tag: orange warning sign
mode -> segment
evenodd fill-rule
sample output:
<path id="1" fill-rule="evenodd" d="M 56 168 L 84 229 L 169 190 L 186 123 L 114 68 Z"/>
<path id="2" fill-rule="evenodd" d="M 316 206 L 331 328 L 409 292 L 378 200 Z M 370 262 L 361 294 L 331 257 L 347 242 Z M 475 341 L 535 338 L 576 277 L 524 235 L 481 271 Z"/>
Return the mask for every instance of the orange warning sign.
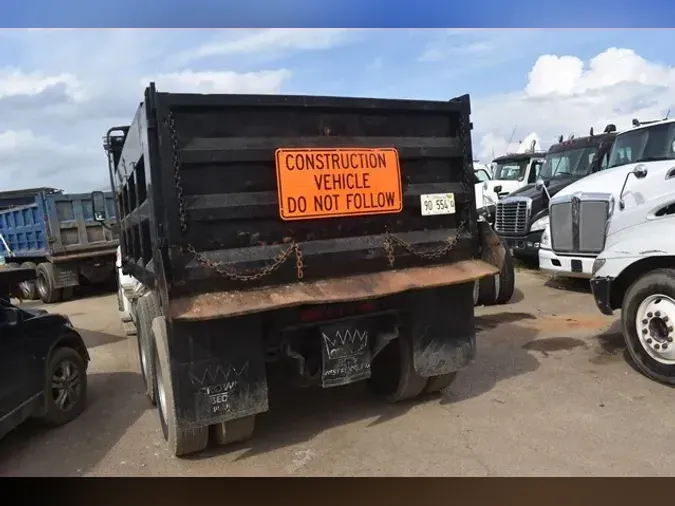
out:
<path id="1" fill-rule="evenodd" d="M 398 152 L 394 148 L 326 149 L 288 149 L 282 148 L 275 151 L 280 215 L 283 220 L 296 220 L 396 213 L 402 211 L 402 191 Z"/>

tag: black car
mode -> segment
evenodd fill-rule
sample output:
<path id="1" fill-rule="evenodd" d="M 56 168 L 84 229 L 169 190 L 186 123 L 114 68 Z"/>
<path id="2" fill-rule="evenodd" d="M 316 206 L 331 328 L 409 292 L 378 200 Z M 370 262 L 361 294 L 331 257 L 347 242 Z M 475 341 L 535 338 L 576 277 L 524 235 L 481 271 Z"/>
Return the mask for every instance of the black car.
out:
<path id="1" fill-rule="evenodd" d="M 85 343 L 67 317 L 42 310 L 22 310 L 0 296 L 0 438 L 29 418 L 39 418 L 49 425 L 62 425 L 74 419 L 84 410 L 86 402 L 87 380 L 86 372 L 90 359 Z"/>
<path id="2" fill-rule="evenodd" d="M 539 173 L 539 179 L 544 185 L 529 184 L 513 192 L 498 202 L 496 207 L 494 229 L 512 250 L 514 256 L 538 262 L 538 253 L 541 237 L 548 223 L 548 200 L 564 188 L 590 174 L 606 168 L 609 152 L 616 136 L 616 127 L 609 124 L 603 133 L 594 136 L 592 129 L 589 136 L 564 141 L 560 137 L 560 142 L 552 146 L 547 153 L 545 161 Z"/>

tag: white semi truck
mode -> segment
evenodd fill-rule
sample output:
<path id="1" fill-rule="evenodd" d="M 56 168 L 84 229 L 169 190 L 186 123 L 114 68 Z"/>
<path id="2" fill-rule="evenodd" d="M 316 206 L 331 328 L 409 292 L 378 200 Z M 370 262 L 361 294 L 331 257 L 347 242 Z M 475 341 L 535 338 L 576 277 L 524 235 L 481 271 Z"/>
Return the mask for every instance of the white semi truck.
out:
<path id="1" fill-rule="evenodd" d="M 610 315 L 620 308 L 623 334 L 629 353 L 639 369 L 650 378 L 671 385 L 675 383 L 675 233 L 675 120 L 664 120 L 638 126 L 617 136 L 609 161 L 610 166 L 622 154 L 629 158 L 626 166 L 616 170 L 614 177 L 624 176 L 621 184 L 609 186 L 602 192 L 580 196 L 579 201 L 577 226 L 573 228 L 577 237 L 595 239 L 600 250 L 591 267 L 591 286 L 597 307 L 603 314 Z"/>

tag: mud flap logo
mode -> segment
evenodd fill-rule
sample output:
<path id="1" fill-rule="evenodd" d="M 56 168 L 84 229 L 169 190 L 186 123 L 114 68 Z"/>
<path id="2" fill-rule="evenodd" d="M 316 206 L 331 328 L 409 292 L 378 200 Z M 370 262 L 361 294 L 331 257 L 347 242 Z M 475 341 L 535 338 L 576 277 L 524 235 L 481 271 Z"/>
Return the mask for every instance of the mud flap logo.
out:
<path id="1" fill-rule="evenodd" d="M 197 403 L 202 408 L 197 410 L 208 416 L 218 415 L 230 411 L 232 399 L 240 385 L 240 380 L 249 370 L 249 362 L 247 362 L 239 368 L 233 366 L 225 367 L 220 365 L 212 366 L 208 366 L 199 373 L 193 368 L 189 373 L 190 382 L 193 386 L 198 387 L 197 398 Z"/>

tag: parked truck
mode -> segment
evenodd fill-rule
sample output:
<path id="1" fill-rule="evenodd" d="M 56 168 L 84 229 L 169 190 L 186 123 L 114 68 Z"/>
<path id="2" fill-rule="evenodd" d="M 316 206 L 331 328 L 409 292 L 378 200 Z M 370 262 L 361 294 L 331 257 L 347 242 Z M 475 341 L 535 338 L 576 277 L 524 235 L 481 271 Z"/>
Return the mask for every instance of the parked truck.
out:
<path id="1" fill-rule="evenodd" d="M 580 219 L 593 227 L 583 231 L 601 238 L 600 251 L 592 266 L 591 286 L 597 307 L 604 315 L 611 315 L 620 308 L 623 334 L 628 351 L 636 366 L 647 376 L 662 383 L 675 386 L 675 234 L 675 119 L 642 124 L 617 136 L 610 158 L 610 166 L 622 152 L 628 156 L 628 164 L 616 170 L 616 177 L 621 173 L 623 177 L 619 184 L 608 186 L 603 192 L 582 196 L 580 210 Z"/>
<path id="2" fill-rule="evenodd" d="M 513 192 L 498 202 L 496 207 L 495 228 L 498 235 L 505 240 L 516 258 L 539 264 L 539 250 L 542 235 L 549 225 L 549 200 L 564 188 L 576 181 L 600 170 L 602 165 L 607 163 L 607 154 L 616 135 L 616 127 L 610 123 L 603 133 L 595 135 L 592 128 L 588 136 L 563 140 L 561 135 L 558 143 L 550 147 L 536 181 Z"/>
<path id="3" fill-rule="evenodd" d="M 130 126 L 112 128 L 106 136 L 111 178 L 118 208 L 123 271 L 142 282 L 147 292 L 137 300 L 139 360 L 148 399 L 157 406 L 161 428 L 171 452 L 178 456 L 201 451 L 210 441 L 221 445 L 244 440 L 252 436 L 256 414 L 268 411 L 268 363 L 277 362 L 303 385 L 331 388 L 363 380 L 392 403 L 444 389 L 476 357 L 473 298 L 474 280 L 497 273 L 505 251 L 487 223 L 477 217 L 473 181 L 469 95 L 446 102 L 301 96 L 277 96 L 159 93 L 151 82 Z M 103 193 L 93 192 L 95 215 L 103 221 Z"/>
<path id="4" fill-rule="evenodd" d="M 96 285 L 114 280 L 115 270 L 115 253 L 118 243 L 116 232 L 103 226 L 94 219 L 91 194 L 65 194 L 61 192 L 41 191 L 34 195 L 32 203 L 11 207 L 0 211 L 0 255 L 4 256 L 9 267 L 35 269 L 37 277 L 33 280 L 20 283 L 21 296 L 25 301 L 39 298 L 46 303 L 52 303 L 71 298 L 74 288 L 82 283 Z M 109 191 L 105 197 L 105 206 L 101 211 L 109 222 L 114 223 L 116 219 L 114 197 Z"/>

